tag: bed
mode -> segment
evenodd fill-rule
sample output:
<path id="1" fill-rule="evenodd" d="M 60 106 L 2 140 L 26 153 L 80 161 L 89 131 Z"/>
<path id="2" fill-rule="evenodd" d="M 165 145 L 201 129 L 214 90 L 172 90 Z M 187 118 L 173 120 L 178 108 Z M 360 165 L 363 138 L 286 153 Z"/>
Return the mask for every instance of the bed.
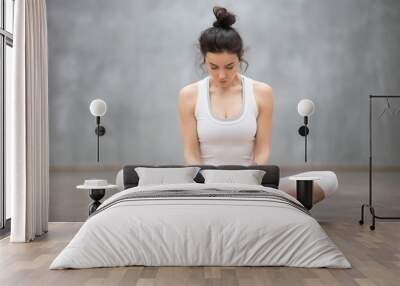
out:
<path id="1" fill-rule="evenodd" d="M 204 179 L 200 173 L 196 175 L 193 183 L 138 186 L 139 177 L 134 168 L 144 165 L 130 165 L 124 167 L 122 172 L 124 189 L 103 202 L 95 213 L 91 215 L 71 241 L 52 262 L 50 269 L 108 267 L 135 265 L 154 266 L 277 266 L 351 268 L 350 263 L 313 217 L 297 200 L 277 189 L 279 181 L 279 168 L 275 166 L 198 166 L 202 169 L 258 169 L 266 172 L 260 185 L 253 185 L 229 183 L 204 183 Z M 158 166 L 158 168 L 178 167 L 180 166 Z"/>

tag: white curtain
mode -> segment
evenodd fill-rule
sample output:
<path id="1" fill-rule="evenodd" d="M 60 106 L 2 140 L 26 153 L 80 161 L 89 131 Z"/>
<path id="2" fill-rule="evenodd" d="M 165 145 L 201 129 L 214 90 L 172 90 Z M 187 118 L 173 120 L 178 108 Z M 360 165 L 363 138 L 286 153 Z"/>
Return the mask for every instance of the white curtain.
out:
<path id="1" fill-rule="evenodd" d="M 46 5 L 45 0 L 16 0 L 14 10 L 14 45 L 13 49 L 14 55 L 13 90 L 8 104 L 10 108 L 6 114 L 6 127 L 7 131 L 6 146 L 6 165 L 9 170 L 6 174 L 11 190 L 11 231 L 10 242 L 28 242 L 48 231 L 49 178 L 48 123 L 48 70 L 47 37 Z"/>

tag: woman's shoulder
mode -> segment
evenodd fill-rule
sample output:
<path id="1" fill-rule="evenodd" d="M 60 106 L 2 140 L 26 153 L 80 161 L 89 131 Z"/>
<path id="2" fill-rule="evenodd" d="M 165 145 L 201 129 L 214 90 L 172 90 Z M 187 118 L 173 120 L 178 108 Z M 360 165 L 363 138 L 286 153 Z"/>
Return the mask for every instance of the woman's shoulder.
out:
<path id="1" fill-rule="evenodd" d="M 195 82 L 185 86 L 180 90 L 179 95 L 179 104 L 186 108 L 194 108 L 197 98 L 197 82 Z"/>
<path id="2" fill-rule="evenodd" d="M 181 89 L 179 95 L 185 97 L 189 97 L 194 95 L 197 94 L 197 82 L 195 82 L 190 84 L 189 84 L 185 86 L 182 88 Z"/>
<path id="3" fill-rule="evenodd" d="M 185 86 L 182 88 L 181 89 L 179 93 L 180 98 L 182 98 L 185 100 L 190 100 L 194 98 L 196 98 L 197 94 L 197 82 L 196 82 L 189 84 Z"/>
<path id="4" fill-rule="evenodd" d="M 252 80 L 253 88 L 253 92 L 257 99 L 263 101 L 269 101 L 273 99 L 272 91 L 272 87 L 268 84 L 260 81 Z"/>
<path id="5" fill-rule="evenodd" d="M 272 88 L 269 84 L 259 81 L 252 79 L 251 79 L 253 87 L 253 92 L 257 93 L 258 94 L 266 96 L 271 95 L 272 95 Z"/>
<path id="6" fill-rule="evenodd" d="M 253 93 L 255 98 L 258 111 L 259 112 L 263 109 L 271 108 L 273 105 L 273 101 L 272 88 L 269 84 L 259 81 L 252 79 Z"/>

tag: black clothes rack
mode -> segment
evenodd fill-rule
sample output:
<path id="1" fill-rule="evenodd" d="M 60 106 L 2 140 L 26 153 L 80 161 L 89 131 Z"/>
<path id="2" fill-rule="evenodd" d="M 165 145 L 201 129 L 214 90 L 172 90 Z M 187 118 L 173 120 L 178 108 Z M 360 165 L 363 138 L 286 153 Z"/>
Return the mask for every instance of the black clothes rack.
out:
<path id="1" fill-rule="evenodd" d="M 370 230 L 375 230 L 375 219 L 388 220 L 393 220 L 400 219 L 400 217 L 388 217 L 380 216 L 376 215 L 372 200 L 372 107 L 373 99 L 383 99 L 396 98 L 400 98 L 400 95 L 369 95 L 369 204 L 362 204 L 361 209 L 361 218 L 359 222 L 360 226 L 364 224 L 364 209 L 365 207 L 369 208 L 370 212 L 372 216 L 372 225 L 370 225 Z"/>

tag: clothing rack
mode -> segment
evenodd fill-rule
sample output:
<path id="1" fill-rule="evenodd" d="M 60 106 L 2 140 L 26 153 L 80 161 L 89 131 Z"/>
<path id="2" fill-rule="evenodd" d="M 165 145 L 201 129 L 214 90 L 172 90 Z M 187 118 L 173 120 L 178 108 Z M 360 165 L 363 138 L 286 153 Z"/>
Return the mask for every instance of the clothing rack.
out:
<path id="1" fill-rule="evenodd" d="M 386 220 L 395 220 L 400 219 L 400 217 L 390 217 L 380 216 L 376 215 L 372 200 L 372 107 L 374 99 L 383 99 L 396 98 L 400 98 L 400 95 L 369 95 L 369 204 L 362 204 L 361 209 L 361 218 L 359 222 L 360 226 L 364 224 L 364 209 L 365 207 L 369 208 L 370 212 L 372 216 L 372 225 L 370 225 L 370 230 L 375 230 L 375 219 Z"/>

